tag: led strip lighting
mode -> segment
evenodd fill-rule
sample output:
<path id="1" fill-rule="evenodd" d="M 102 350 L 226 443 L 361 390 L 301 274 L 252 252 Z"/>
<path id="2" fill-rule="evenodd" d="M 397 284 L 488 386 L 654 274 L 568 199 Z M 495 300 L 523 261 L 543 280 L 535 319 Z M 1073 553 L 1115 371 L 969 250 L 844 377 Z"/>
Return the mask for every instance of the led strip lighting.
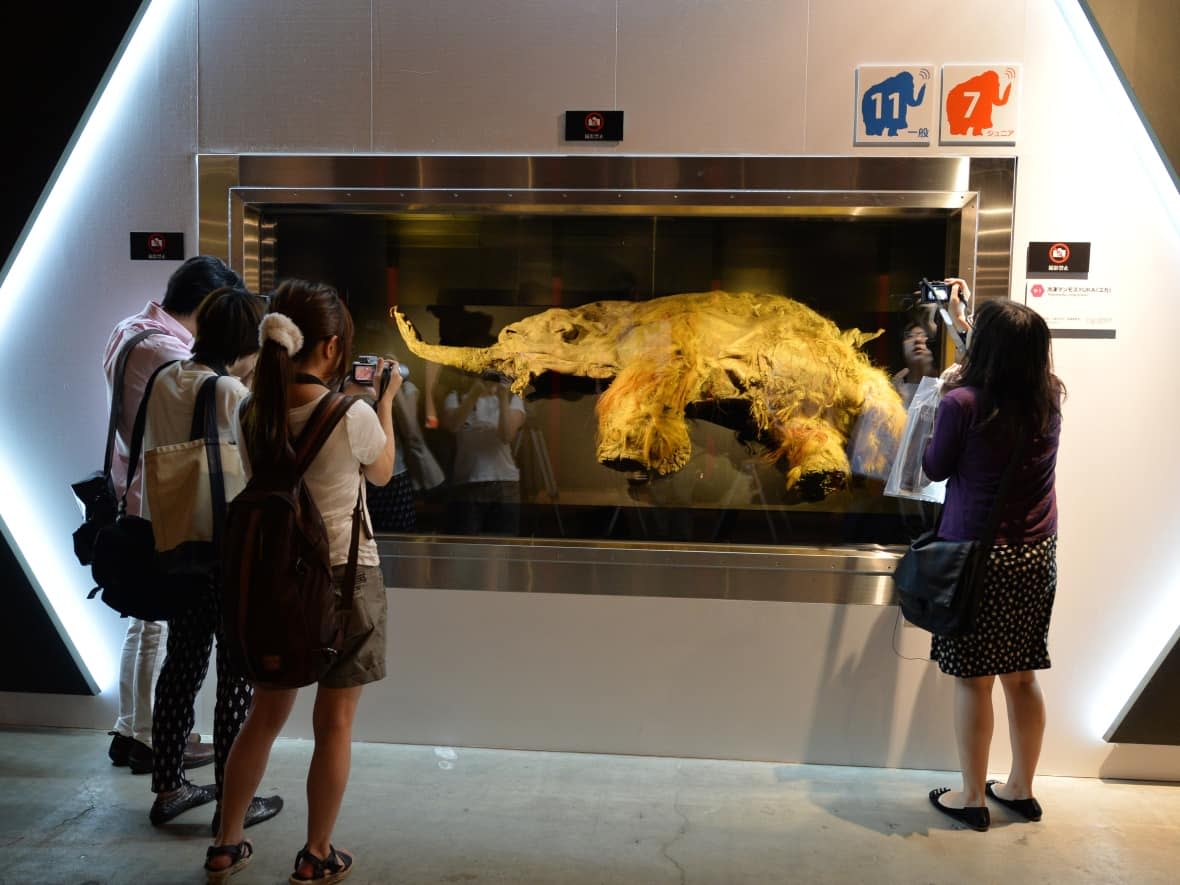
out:
<path id="1" fill-rule="evenodd" d="M 1111 659 L 1101 681 L 1095 687 L 1087 725 L 1096 739 L 1108 739 L 1172 645 L 1177 632 L 1180 607 L 1180 578 L 1165 583 L 1140 611 L 1138 621 L 1122 643 L 1117 657 Z M 1117 71 L 1095 25 L 1079 0 L 1057 0 L 1057 6 L 1083 57 L 1088 63 L 1105 102 L 1109 131 L 1120 133 L 1120 140 L 1130 143 L 1154 191 L 1166 211 L 1175 231 L 1180 235 L 1180 193 Z M 1161 574 L 1180 575 L 1180 562 Z"/>
<path id="2" fill-rule="evenodd" d="M 128 29 L 128 33 L 74 133 L 0 279 L 0 351 L 5 350 L 11 337 L 20 334 L 19 324 L 12 321 L 16 306 L 34 295 L 34 284 L 46 265 L 60 261 L 58 236 L 76 217 L 76 204 L 85 194 L 84 186 L 112 131 L 140 126 L 139 111 L 127 100 L 143 77 L 153 75 L 149 61 L 163 43 L 162 37 L 177 13 L 186 7 L 182 0 L 146 0 Z M 105 691 L 114 687 L 117 680 L 117 659 L 96 629 L 92 603 L 85 598 L 91 582 L 78 565 L 59 526 L 50 524 L 38 504 L 37 489 L 20 472 L 21 452 L 31 444 L 19 421 L 7 419 L 0 424 L 0 526 L 92 690 Z"/>

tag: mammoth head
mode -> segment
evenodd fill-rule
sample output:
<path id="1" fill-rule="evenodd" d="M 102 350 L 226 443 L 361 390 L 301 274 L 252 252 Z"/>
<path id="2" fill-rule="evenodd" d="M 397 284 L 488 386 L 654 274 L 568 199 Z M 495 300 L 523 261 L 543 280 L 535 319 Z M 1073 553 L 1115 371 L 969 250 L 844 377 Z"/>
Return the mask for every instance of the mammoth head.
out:
<path id="1" fill-rule="evenodd" d="M 486 347 L 457 347 L 431 344 L 424 341 L 407 317 L 395 307 L 391 312 L 410 351 L 426 360 L 474 373 L 496 372 L 512 380 L 512 390 L 519 394 L 524 393 L 533 377 L 547 371 L 596 378 L 611 378 L 618 372 L 617 346 L 618 324 L 609 303 L 599 303 L 571 309 L 553 308 L 524 318 L 503 328 L 494 344 Z"/>

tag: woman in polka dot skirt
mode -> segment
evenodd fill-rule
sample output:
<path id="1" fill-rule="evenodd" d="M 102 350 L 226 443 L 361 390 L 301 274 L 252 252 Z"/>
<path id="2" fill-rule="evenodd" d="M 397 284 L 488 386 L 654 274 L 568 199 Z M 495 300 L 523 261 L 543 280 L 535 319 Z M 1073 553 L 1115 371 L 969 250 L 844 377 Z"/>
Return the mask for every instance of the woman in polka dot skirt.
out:
<path id="1" fill-rule="evenodd" d="M 1055 470 L 1064 386 L 1053 373 L 1049 329 L 1039 314 L 1019 303 L 1001 300 L 986 302 L 977 312 L 969 346 L 959 370 L 948 379 L 922 463 L 927 476 L 948 482 L 938 535 L 947 540 L 976 540 L 983 532 L 1014 447 L 1020 445 L 1010 493 L 1003 504 L 974 633 L 955 638 L 933 636 L 931 657 L 944 673 L 955 677 L 955 728 L 962 773 L 962 790 L 936 789 L 928 797 L 938 810 L 975 830 L 986 830 L 991 820 L 985 797 L 1025 820 L 1040 820 L 1042 810 L 1031 789 L 1045 729 L 1045 706 L 1035 671 L 1050 667 L 1047 638 L 1056 584 L 1057 509 L 1055 495 Z M 992 692 L 998 675 L 1006 699 L 1012 746 L 1012 769 L 1004 782 L 986 780 L 993 721 Z M 952 282 L 952 312 L 959 327 L 970 328 L 963 305 L 971 297 L 965 280 Z"/>

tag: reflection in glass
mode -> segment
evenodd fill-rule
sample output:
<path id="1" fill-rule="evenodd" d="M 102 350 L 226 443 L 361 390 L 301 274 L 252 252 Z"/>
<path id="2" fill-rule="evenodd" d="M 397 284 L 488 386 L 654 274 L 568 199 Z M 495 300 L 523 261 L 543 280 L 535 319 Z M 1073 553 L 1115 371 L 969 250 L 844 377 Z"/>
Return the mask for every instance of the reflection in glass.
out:
<path id="1" fill-rule="evenodd" d="M 267 218 L 275 226 L 277 274 L 327 280 L 345 293 L 357 323 L 357 352 L 391 354 L 409 365 L 420 392 L 417 416 L 426 443 L 448 478 L 441 487 L 415 490 L 416 532 L 748 544 L 905 543 L 913 532 L 896 499 L 882 497 L 880 480 L 853 475 L 846 487 L 813 502 L 787 491 L 782 465 L 768 460 L 765 442 L 750 436 L 749 415 L 731 403 L 695 404 L 687 412 L 691 454 L 683 468 L 664 476 L 635 465 L 604 466 L 595 458 L 596 402 L 610 382 L 551 373 L 538 376 L 524 398 L 498 395 L 499 379 L 475 377 L 410 355 L 388 312 L 397 305 L 427 341 L 453 346 L 487 346 L 504 326 L 552 307 L 572 307 L 598 301 L 644 301 L 665 295 L 715 290 L 776 293 L 799 300 L 843 329 L 886 330 L 863 348 L 872 362 L 892 374 L 904 368 L 903 333 L 908 318 L 896 294 L 911 292 L 917 278 L 944 275 L 950 221 L 944 218 L 732 217 L 630 215 L 433 213 L 332 214 L 286 209 Z M 500 428 L 506 414 L 520 424 Z"/>

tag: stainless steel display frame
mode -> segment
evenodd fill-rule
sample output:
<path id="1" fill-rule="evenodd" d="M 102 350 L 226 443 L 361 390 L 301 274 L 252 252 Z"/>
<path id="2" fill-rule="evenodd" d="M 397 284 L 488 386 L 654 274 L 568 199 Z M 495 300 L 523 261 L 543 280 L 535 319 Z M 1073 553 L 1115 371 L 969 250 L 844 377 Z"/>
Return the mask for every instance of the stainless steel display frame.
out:
<path id="1" fill-rule="evenodd" d="M 273 283 L 273 237 L 263 226 L 267 209 L 299 206 L 353 212 L 427 212 L 448 211 L 624 214 L 791 215 L 871 217 L 958 216 L 957 237 L 947 244 L 948 267 L 972 283 L 978 300 L 1009 297 L 1016 162 L 1015 157 L 927 157 L 557 156 L 202 154 L 197 156 L 200 252 L 225 257 L 255 290 Z M 890 579 L 899 549 L 883 546 L 783 547 L 424 536 L 381 536 L 378 541 L 387 582 L 398 587 L 886 605 L 895 601 Z"/>

